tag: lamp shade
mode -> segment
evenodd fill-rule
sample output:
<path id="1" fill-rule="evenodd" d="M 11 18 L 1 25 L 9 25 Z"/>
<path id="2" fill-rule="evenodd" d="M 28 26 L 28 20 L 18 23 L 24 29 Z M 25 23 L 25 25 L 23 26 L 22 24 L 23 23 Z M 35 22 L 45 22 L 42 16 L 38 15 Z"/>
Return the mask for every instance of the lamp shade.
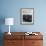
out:
<path id="1" fill-rule="evenodd" d="M 13 25 L 14 23 L 14 18 L 5 18 L 5 25 Z"/>

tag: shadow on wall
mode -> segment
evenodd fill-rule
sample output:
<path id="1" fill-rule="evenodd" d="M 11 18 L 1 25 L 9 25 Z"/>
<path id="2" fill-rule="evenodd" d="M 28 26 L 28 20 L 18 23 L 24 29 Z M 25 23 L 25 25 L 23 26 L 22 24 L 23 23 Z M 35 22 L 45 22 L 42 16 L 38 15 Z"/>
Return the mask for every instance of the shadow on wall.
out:
<path id="1" fill-rule="evenodd" d="M 3 24 L 5 24 L 5 17 L 4 16 L 0 16 L 0 34 L 2 32 L 1 29 Z"/>
<path id="2" fill-rule="evenodd" d="M 2 26 L 5 22 L 5 17 L 4 16 L 0 16 L 0 46 L 3 46 L 3 35 L 4 33 L 2 31 Z"/>

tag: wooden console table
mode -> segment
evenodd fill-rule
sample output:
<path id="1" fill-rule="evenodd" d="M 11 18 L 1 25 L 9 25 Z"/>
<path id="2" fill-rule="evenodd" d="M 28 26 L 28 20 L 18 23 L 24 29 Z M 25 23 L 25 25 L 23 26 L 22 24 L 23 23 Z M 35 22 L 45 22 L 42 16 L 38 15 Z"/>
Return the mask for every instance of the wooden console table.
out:
<path id="1" fill-rule="evenodd" d="M 11 32 L 11 35 L 8 35 L 6 31 L 4 34 L 4 46 L 43 46 L 43 35 L 39 32 L 34 32 L 32 33 L 37 33 L 39 35 L 25 35 L 26 32 Z"/>

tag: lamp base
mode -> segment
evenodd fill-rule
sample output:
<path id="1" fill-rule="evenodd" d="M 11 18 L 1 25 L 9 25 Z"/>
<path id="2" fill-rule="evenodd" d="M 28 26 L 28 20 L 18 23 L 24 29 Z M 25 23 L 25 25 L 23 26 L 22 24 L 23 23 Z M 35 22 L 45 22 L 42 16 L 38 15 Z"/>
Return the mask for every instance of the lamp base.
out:
<path id="1" fill-rule="evenodd" d="M 10 34 L 12 33 L 8 32 L 9 35 L 12 35 Z"/>

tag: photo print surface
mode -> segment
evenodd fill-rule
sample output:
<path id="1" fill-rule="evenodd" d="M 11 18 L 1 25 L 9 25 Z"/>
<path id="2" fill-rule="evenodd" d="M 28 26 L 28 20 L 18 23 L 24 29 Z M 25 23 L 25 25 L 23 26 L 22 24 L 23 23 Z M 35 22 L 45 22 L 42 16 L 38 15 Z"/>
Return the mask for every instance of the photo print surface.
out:
<path id="1" fill-rule="evenodd" d="M 23 15 L 23 22 L 32 22 L 32 15 Z"/>

